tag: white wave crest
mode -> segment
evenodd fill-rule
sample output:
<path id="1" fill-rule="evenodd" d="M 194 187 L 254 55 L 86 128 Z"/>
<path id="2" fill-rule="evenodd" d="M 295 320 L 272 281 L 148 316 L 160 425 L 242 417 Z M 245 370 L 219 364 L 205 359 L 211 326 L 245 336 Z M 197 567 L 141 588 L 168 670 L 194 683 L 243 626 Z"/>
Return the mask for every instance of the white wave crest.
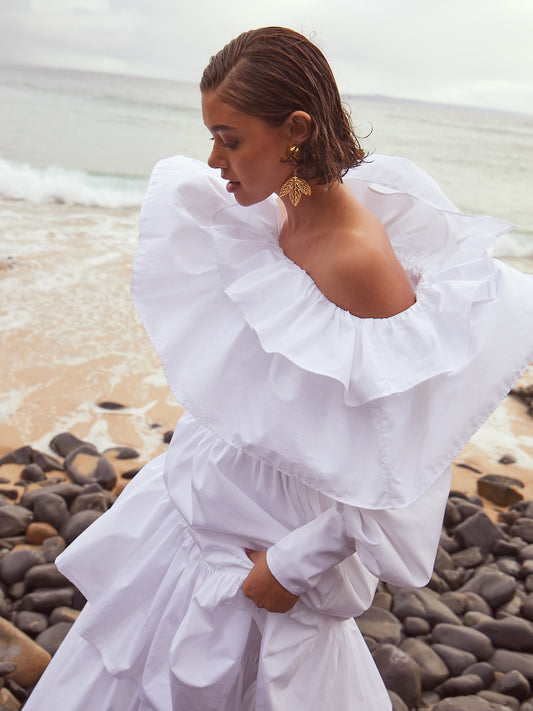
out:
<path id="1" fill-rule="evenodd" d="M 25 164 L 19 164 L 0 160 L 0 197 L 22 200 L 33 203 L 44 203 L 51 202 L 94 207 L 115 208 L 140 206 L 145 188 L 145 181 L 139 179 L 110 176 L 93 175 L 85 172 L 53 167 L 38 169 Z"/>
<path id="2" fill-rule="evenodd" d="M 533 235 L 517 231 L 513 231 L 502 235 L 497 240 L 495 248 L 495 255 L 499 257 L 512 257 L 516 258 L 529 257 L 533 257 Z"/>

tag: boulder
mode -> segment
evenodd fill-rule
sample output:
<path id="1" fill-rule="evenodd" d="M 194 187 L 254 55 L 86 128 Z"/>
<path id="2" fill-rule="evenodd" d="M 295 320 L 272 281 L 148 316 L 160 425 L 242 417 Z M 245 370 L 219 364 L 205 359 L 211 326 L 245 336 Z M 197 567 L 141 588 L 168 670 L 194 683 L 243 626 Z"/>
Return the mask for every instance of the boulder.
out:
<path id="1" fill-rule="evenodd" d="M 24 687 L 30 687 L 36 684 L 51 659 L 51 655 L 33 640 L 5 619 L 0 618 L 0 656 L 5 661 L 13 661 L 18 667 L 7 677 Z"/>

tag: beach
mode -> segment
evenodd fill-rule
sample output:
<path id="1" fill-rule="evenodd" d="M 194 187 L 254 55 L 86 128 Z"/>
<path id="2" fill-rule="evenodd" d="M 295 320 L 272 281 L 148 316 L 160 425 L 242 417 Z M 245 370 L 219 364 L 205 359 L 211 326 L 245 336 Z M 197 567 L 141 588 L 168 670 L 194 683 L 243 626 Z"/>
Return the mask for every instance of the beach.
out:
<path id="1" fill-rule="evenodd" d="M 0 99 L 7 108 L 0 120 L 0 402 L 0 509 L 21 511 L 22 520 L 8 523 L 0 537 L 0 571 L 9 604 L 0 618 L 15 646 L 20 643 L 15 626 L 25 634 L 26 659 L 40 658 L 36 668 L 11 677 L 26 689 L 32 687 L 85 601 L 73 587 L 51 570 L 55 555 L 85 526 L 108 509 L 144 464 L 165 450 L 183 409 L 169 389 L 160 361 L 130 300 L 129 283 L 137 240 L 140 205 L 152 164 L 169 154 L 182 153 L 204 160 L 210 147 L 199 115 L 197 87 L 169 82 L 30 68 L 9 72 L 0 66 Z M 533 567 L 521 557 L 512 526 L 522 519 L 518 501 L 533 500 L 533 420 L 523 400 L 510 394 L 457 455 L 452 466 L 452 490 L 436 570 L 428 589 L 445 600 L 455 618 L 442 611 L 432 619 L 430 609 L 416 633 L 395 609 L 403 592 L 381 585 L 365 627 L 369 643 L 388 644 L 387 632 L 380 638 L 375 607 L 396 613 L 394 645 L 405 637 L 428 634 L 429 626 L 452 622 L 466 629 L 467 612 L 488 610 L 478 600 L 471 609 L 457 591 L 486 565 L 488 575 L 500 561 L 498 572 L 514 578 L 505 601 L 494 600 L 493 611 L 518 616 L 533 591 Z M 347 97 L 368 151 L 406 155 L 434 176 L 449 197 L 465 212 L 487 214 L 516 224 L 516 229 L 501 236 L 495 255 L 522 272 L 533 273 L 533 177 L 523 166 L 533 162 L 533 130 L 528 116 L 374 97 Z M 480 496 L 479 482 L 486 474 L 514 478 L 506 505 L 493 496 Z M 44 519 L 34 514 L 37 495 L 55 495 L 55 510 Z M 11 575 L 6 559 L 14 554 L 30 558 L 27 571 Z M 475 516 L 492 549 L 460 527 L 467 527 Z M 71 443 L 87 443 L 74 468 L 66 462 Z M 533 642 L 523 650 L 532 658 L 522 671 L 533 684 Z M 532 364 L 514 387 L 533 387 Z M 40 579 L 50 596 L 42 600 L 32 592 Z M 415 696 L 420 708 L 431 708 L 431 686 L 426 699 Z M 42 624 L 39 651 L 29 643 L 40 636 L 31 624 Z M 101 467 L 101 486 L 90 483 L 97 464 Z M 533 597 L 521 616 L 533 621 Z M 471 553 L 476 547 L 483 551 L 482 560 Z M 30 624 L 23 611 L 37 614 Z M 504 664 L 494 664 L 499 674 L 505 674 Z M 501 530 L 508 538 L 497 547 Z"/>

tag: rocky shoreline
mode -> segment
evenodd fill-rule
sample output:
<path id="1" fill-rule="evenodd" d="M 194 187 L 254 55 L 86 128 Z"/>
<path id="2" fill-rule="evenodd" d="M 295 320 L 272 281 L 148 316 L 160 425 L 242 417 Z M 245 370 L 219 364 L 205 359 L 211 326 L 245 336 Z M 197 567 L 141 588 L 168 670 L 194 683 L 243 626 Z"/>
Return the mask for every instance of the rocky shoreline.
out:
<path id="1" fill-rule="evenodd" d="M 357 621 L 391 694 L 394 711 L 533 711 L 533 501 L 524 501 L 517 478 L 478 473 L 478 493 L 502 508 L 497 524 L 485 514 L 481 498 L 454 491 L 450 494 L 433 576 L 425 589 L 399 588 L 380 582 L 372 607 Z M 118 446 L 99 453 L 93 445 L 65 432 L 50 441 L 53 456 L 25 446 L 6 453 L 0 460 L 0 711 L 19 711 L 85 603 L 82 594 L 58 572 L 53 562 L 58 554 L 110 506 L 141 466 L 136 449 Z M 172 432 L 166 432 L 163 439 L 168 442 Z"/>

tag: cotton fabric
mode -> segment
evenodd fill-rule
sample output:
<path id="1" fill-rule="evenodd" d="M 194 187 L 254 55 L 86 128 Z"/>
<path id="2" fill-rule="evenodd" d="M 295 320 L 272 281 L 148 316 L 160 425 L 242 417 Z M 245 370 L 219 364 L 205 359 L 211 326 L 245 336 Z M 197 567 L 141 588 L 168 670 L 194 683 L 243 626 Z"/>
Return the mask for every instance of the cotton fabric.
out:
<path id="1" fill-rule="evenodd" d="M 450 480 L 449 462 L 533 357 L 533 282 L 492 259 L 492 243 L 508 226 L 485 217 L 461 215 L 442 195 L 433 181 L 407 161 L 378 157 L 349 173 L 345 183 L 384 223 L 395 249 L 416 288 L 417 304 L 391 319 L 359 319 L 330 303 L 305 272 L 285 257 L 278 244 L 279 212 L 274 198 L 247 209 L 236 205 L 218 176 L 202 163 L 179 157 L 164 161 L 155 169 L 142 211 L 141 234 L 132 283 L 133 300 L 161 357 L 170 386 L 186 407 L 167 453 L 149 463 L 128 486 L 112 509 L 99 519 L 58 558 L 58 566 L 82 591 L 89 602 L 26 706 L 27 710 L 110 711 L 282 711 L 289 708 L 383 711 L 391 707 L 387 693 L 353 618 L 369 607 L 379 578 L 397 585 L 424 585 L 431 574 Z M 266 550 L 270 570 L 287 589 L 302 596 L 292 610 L 282 615 L 258 609 L 243 595 L 241 585 L 252 566 L 245 549 Z M 83 687 L 86 669 L 88 685 L 95 688 L 94 703 Z"/>

